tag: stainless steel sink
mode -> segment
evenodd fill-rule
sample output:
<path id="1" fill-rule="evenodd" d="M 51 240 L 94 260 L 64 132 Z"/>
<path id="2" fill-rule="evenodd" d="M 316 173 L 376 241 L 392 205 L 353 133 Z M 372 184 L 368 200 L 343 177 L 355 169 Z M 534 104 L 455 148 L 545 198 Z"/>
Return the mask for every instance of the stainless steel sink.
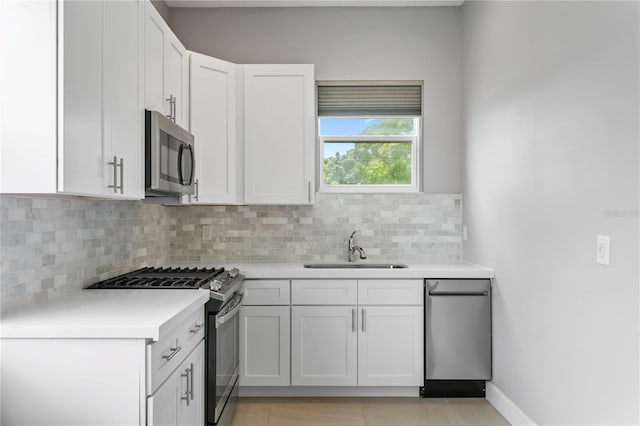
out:
<path id="1" fill-rule="evenodd" d="M 364 269 L 368 268 L 375 269 L 386 269 L 407 268 L 408 266 L 404 264 L 400 263 L 358 263 L 355 262 L 351 263 L 319 263 L 303 264 L 304 268 L 325 269 L 358 269 L 362 268 Z"/>

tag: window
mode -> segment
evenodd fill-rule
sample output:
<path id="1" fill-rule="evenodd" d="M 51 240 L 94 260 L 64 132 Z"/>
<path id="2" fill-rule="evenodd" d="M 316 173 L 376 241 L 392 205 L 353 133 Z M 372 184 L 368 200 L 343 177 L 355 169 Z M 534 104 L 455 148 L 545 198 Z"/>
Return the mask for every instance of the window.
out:
<path id="1" fill-rule="evenodd" d="M 411 84 L 375 84 L 374 82 L 324 83 L 318 82 L 318 111 L 320 191 L 331 192 L 417 192 L 419 188 L 419 155 L 421 127 L 421 85 Z"/>

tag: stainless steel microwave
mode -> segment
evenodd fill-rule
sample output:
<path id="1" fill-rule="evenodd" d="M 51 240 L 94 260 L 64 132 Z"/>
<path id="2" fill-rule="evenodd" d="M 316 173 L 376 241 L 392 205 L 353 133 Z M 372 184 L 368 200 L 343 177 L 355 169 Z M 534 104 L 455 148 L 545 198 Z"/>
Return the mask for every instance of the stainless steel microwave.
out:
<path id="1" fill-rule="evenodd" d="M 195 154 L 194 149 L 194 136 L 179 126 L 170 119 L 156 111 L 145 110 L 145 196 L 174 196 L 194 193 Z"/>

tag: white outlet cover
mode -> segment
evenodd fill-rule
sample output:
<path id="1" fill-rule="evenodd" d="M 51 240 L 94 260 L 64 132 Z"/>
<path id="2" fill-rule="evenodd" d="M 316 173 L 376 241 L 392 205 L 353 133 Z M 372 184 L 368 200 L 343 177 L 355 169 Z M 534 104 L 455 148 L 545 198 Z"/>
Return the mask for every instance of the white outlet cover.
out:
<path id="1" fill-rule="evenodd" d="M 610 266 L 610 237 L 606 236 L 598 235 L 597 238 L 597 254 L 596 252 L 597 259 L 597 263 L 606 266 Z"/>

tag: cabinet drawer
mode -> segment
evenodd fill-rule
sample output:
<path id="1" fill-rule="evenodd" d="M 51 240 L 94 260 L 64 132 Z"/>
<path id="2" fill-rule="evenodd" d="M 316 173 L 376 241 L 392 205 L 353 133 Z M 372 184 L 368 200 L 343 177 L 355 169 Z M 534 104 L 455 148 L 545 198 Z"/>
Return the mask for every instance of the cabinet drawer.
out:
<path id="1" fill-rule="evenodd" d="M 357 280 L 319 280 L 292 280 L 292 304 L 297 305 L 353 305 L 357 303 Z"/>
<path id="2" fill-rule="evenodd" d="M 244 300 L 243 305 L 247 306 L 252 305 L 288 305 L 290 302 L 290 284 L 289 280 L 245 280 Z"/>
<path id="3" fill-rule="evenodd" d="M 423 305 L 423 280 L 358 280 L 358 304 L 363 305 Z"/>
<path id="4" fill-rule="evenodd" d="M 147 380 L 148 390 L 151 394 L 158 387 L 185 358 L 192 350 L 204 337 L 204 309 L 199 309 L 191 315 L 182 323 L 156 342 L 147 346 Z"/>

